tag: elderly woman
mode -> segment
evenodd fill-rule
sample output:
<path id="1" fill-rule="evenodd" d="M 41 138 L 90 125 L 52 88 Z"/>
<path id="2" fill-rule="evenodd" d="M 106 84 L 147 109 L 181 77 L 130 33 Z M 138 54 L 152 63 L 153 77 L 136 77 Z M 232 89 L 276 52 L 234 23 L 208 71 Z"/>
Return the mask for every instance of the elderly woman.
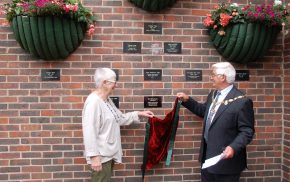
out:
<path id="1" fill-rule="evenodd" d="M 91 167 L 92 171 L 92 182 L 109 182 L 112 174 L 112 167 L 114 162 L 121 163 L 122 161 L 122 154 L 120 130 L 120 125 L 128 125 L 132 123 L 140 123 L 139 116 L 153 117 L 153 113 L 150 111 L 136 111 L 123 114 L 116 107 L 109 97 L 116 86 L 116 75 L 114 71 L 108 68 L 97 68 L 94 77 L 96 88 L 87 98 L 84 104 L 82 119 L 83 133 L 85 149 L 85 155 L 87 162 Z"/>

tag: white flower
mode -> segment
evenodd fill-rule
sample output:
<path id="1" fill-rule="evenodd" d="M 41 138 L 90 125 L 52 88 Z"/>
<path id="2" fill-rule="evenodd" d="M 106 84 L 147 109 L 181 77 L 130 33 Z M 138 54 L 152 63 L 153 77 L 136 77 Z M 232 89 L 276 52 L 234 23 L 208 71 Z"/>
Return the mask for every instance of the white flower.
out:
<path id="1" fill-rule="evenodd" d="M 281 5 L 282 5 L 282 1 L 278 0 L 275 0 L 274 2 L 274 6 Z"/>

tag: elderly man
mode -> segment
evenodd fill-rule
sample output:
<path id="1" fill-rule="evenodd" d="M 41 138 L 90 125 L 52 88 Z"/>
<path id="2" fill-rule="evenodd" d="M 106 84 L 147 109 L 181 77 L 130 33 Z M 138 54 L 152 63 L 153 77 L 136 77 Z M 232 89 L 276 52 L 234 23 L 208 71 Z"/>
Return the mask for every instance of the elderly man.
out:
<path id="1" fill-rule="evenodd" d="M 184 93 L 177 93 L 177 97 L 183 101 L 182 105 L 195 114 L 205 119 L 204 120 L 203 134 L 201 141 L 200 155 L 199 159 L 202 164 L 207 159 L 208 159 L 223 153 L 225 158 L 213 166 L 201 170 L 201 182 L 239 182 L 241 172 L 247 167 L 246 149 L 246 145 L 250 143 L 254 134 L 254 113 L 252 100 L 248 98 L 239 90 L 233 85 L 236 73 L 235 69 L 229 62 L 221 62 L 213 65 L 212 67 L 211 80 L 213 83 L 214 90 L 210 92 L 205 103 L 199 103 Z"/>

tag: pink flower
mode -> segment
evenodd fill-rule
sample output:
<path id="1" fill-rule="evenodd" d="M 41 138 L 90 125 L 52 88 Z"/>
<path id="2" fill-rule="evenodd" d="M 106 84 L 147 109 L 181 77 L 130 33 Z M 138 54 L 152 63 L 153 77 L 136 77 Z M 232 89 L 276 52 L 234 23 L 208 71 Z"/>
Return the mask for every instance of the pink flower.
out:
<path id="1" fill-rule="evenodd" d="M 206 17 L 208 18 L 204 19 L 203 24 L 208 27 L 209 27 L 214 24 L 214 22 L 210 17 Z"/>
<path id="2" fill-rule="evenodd" d="M 63 8 L 65 11 L 65 12 L 74 11 L 74 12 L 78 11 L 78 5 L 65 4 L 64 3 Z"/>
<path id="3" fill-rule="evenodd" d="M 270 13 L 268 13 L 271 18 L 274 18 L 275 16 L 276 15 L 272 12 Z"/>
<path id="4" fill-rule="evenodd" d="M 262 8 L 258 6 L 256 8 L 256 12 L 258 12 L 258 13 L 262 11 Z"/>
<path id="5" fill-rule="evenodd" d="M 88 35 L 91 36 L 94 34 L 95 30 L 95 27 L 92 23 L 89 27 L 89 28 L 87 32 Z"/>
<path id="6" fill-rule="evenodd" d="M 36 0 L 35 3 L 35 4 L 37 8 L 41 8 L 45 6 L 46 6 L 46 5 L 48 1 L 49 0 Z"/>
<path id="7" fill-rule="evenodd" d="M 220 24 L 224 27 L 228 25 L 232 17 L 232 16 L 229 15 L 224 13 L 221 13 L 220 16 Z"/>
<path id="8" fill-rule="evenodd" d="M 27 2 L 23 2 L 25 3 L 21 3 L 23 4 L 21 5 L 24 10 L 24 11 L 28 11 L 30 6 L 31 5 Z"/>
<path id="9" fill-rule="evenodd" d="M 212 26 L 214 23 L 214 22 L 211 17 L 211 14 L 207 14 L 207 18 L 203 21 L 203 24 L 208 27 Z"/>
<path id="10" fill-rule="evenodd" d="M 70 6 L 66 4 L 65 5 L 64 3 L 63 8 L 65 11 L 65 12 L 69 12 L 70 10 Z"/>
<path id="11" fill-rule="evenodd" d="M 71 10 L 76 12 L 77 10 L 78 12 L 78 5 L 71 5 Z"/>

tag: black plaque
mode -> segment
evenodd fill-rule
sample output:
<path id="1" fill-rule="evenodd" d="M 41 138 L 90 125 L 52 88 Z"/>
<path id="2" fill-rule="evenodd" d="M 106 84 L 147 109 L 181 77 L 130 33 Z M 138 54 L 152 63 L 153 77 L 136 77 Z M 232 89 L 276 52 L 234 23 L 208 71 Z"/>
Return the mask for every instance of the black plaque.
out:
<path id="1" fill-rule="evenodd" d="M 41 71 L 41 77 L 42 81 L 60 81 L 60 70 L 58 69 L 44 69 L 42 70 Z"/>
<path id="2" fill-rule="evenodd" d="M 119 79 L 119 70 L 117 69 L 113 69 L 113 70 L 116 74 L 116 81 L 120 80 Z"/>
<path id="3" fill-rule="evenodd" d="M 144 69 L 144 79 L 145 81 L 154 80 L 152 81 L 157 80 L 162 80 L 162 70 L 160 69 Z"/>
<path id="4" fill-rule="evenodd" d="M 113 102 L 118 109 L 119 107 L 119 97 L 110 97 L 110 98 Z"/>
<path id="5" fill-rule="evenodd" d="M 141 42 L 123 42 L 123 53 L 141 53 Z"/>
<path id="6" fill-rule="evenodd" d="M 236 80 L 237 81 L 249 81 L 249 70 L 236 70 L 236 78 L 235 76 Z"/>
<path id="7" fill-rule="evenodd" d="M 165 53 L 174 54 L 181 54 L 182 50 L 181 52 L 182 48 L 182 44 L 181 43 L 173 42 L 165 42 L 164 45 L 164 51 Z"/>
<path id="8" fill-rule="evenodd" d="M 185 75 L 186 81 L 202 81 L 202 70 L 185 70 Z"/>
<path id="9" fill-rule="evenodd" d="M 144 34 L 162 34 L 162 24 L 160 23 L 144 23 Z"/>
<path id="10" fill-rule="evenodd" d="M 144 108 L 153 108 L 162 107 L 162 97 L 160 96 L 150 96 L 146 97 L 145 95 L 144 100 Z"/>

